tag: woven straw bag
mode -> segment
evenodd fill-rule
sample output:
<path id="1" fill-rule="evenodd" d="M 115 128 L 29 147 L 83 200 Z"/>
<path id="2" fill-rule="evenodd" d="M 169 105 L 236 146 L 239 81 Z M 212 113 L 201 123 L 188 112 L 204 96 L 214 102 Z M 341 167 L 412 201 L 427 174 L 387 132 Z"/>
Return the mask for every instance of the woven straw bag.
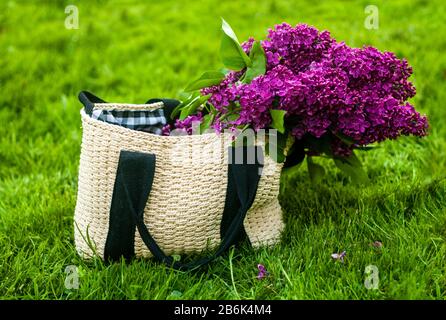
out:
<path id="1" fill-rule="evenodd" d="M 268 156 L 264 156 L 262 173 L 256 185 L 252 202 L 247 204 L 244 215 L 229 213 L 225 219 L 223 213 L 228 210 L 228 197 L 236 197 L 238 191 L 228 185 L 228 171 L 233 170 L 228 163 L 228 137 L 224 134 L 209 133 L 200 135 L 178 136 L 162 136 L 129 129 L 93 119 L 87 114 L 86 109 L 133 110 L 151 110 L 164 107 L 162 102 L 136 105 L 132 104 L 97 103 L 84 94 L 82 101 L 87 108 L 81 110 L 83 132 L 78 181 L 78 192 L 74 218 L 75 242 L 78 253 L 86 259 L 96 255 L 104 259 L 120 256 L 154 257 L 175 265 L 169 256 L 173 254 L 199 253 L 206 249 L 219 248 L 219 255 L 241 235 L 240 230 L 234 230 L 230 237 L 227 231 L 235 225 L 243 230 L 253 247 L 276 244 L 284 227 L 281 208 L 278 201 L 279 182 L 282 165 L 275 162 Z M 121 185 L 118 180 L 121 165 L 123 171 L 138 167 L 140 162 L 130 162 L 126 168 L 123 156 L 135 154 L 145 162 L 144 155 L 152 155 L 154 172 L 135 177 L 139 181 Z M 120 216 L 112 218 L 113 207 L 123 208 L 128 204 L 127 211 L 133 211 L 133 216 L 123 222 Z M 142 196 L 134 196 L 150 179 L 150 189 Z M 120 202 L 114 199 L 119 190 L 129 198 Z M 115 255 L 106 252 L 108 243 L 114 241 Z M 133 247 L 122 250 L 122 241 Z M 136 203 L 146 198 L 138 210 Z M 210 258 L 193 265 L 199 265 L 209 262 Z M 239 179 L 240 173 L 233 174 L 235 180 Z M 226 218 L 225 233 L 222 226 Z M 133 225 L 129 227 L 128 222 L 133 220 Z M 133 205 L 129 199 L 136 198 Z M 223 248 L 223 238 L 227 240 Z"/>

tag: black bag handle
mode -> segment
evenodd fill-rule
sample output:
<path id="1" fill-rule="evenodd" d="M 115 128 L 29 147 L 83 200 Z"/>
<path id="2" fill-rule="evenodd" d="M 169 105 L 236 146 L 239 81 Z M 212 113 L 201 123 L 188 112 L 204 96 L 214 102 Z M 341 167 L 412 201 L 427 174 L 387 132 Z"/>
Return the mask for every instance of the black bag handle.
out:
<path id="1" fill-rule="evenodd" d="M 84 106 L 85 110 L 86 113 L 91 116 L 94 106 L 95 103 L 108 103 L 106 102 L 90 92 L 86 91 L 81 91 L 78 96 L 78 97 L 80 101 Z"/>
<path id="2" fill-rule="evenodd" d="M 112 203 L 111 214 L 116 210 L 115 218 L 111 217 L 110 223 L 112 226 L 113 220 L 125 214 L 124 210 L 129 210 L 140 235 L 146 246 L 157 260 L 177 270 L 191 270 L 207 264 L 222 254 L 240 239 L 244 233 L 243 223 L 247 213 L 254 200 L 260 178 L 260 173 L 263 166 L 263 153 L 258 151 L 257 147 L 232 147 L 228 150 L 232 156 L 228 168 L 228 184 L 227 195 L 223 217 L 226 222 L 221 229 L 222 233 L 220 246 L 214 254 L 188 263 L 182 263 L 165 254 L 151 235 L 144 222 L 144 208 L 148 198 L 153 180 L 153 174 L 155 166 L 155 155 L 138 152 L 126 151 L 121 151 Z M 110 235 L 110 230 L 106 245 L 105 257 L 118 258 L 121 254 L 119 250 L 113 253 L 113 243 L 119 247 Z M 252 165 L 246 162 L 248 152 L 255 152 L 256 160 Z M 234 157 L 237 152 L 243 152 L 243 163 L 235 163 Z M 127 248 L 134 245 L 130 238 Z M 126 231 L 132 235 L 132 227 Z M 139 178 L 138 173 L 146 178 Z M 140 172 L 143 167 L 146 173 Z M 237 208 L 236 212 L 230 212 L 235 208 Z"/>
<path id="3" fill-rule="evenodd" d="M 163 110 L 168 124 L 172 124 L 175 122 L 171 118 L 171 114 L 175 107 L 180 104 L 179 100 L 167 98 L 153 98 L 148 100 L 145 104 L 152 104 L 158 102 L 162 102 L 164 106 Z M 79 101 L 83 104 L 86 113 L 91 116 L 95 103 L 107 103 L 107 102 L 88 91 L 81 91 L 78 96 Z"/>

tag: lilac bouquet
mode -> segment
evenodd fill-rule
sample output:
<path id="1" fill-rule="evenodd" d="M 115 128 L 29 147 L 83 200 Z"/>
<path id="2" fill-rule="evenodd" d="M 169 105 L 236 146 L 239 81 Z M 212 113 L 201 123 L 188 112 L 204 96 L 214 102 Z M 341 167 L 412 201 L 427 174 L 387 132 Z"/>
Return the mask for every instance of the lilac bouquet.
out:
<path id="1" fill-rule="evenodd" d="M 240 45 L 231 27 L 223 20 L 223 35 L 220 53 L 227 72 L 214 71 L 205 73 L 197 80 L 191 83 L 185 90 L 193 93 L 178 108 L 173 116 L 181 112 L 177 122 L 182 129 L 194 119 L 201 121 L 200 127 L 201 133 L 210 127 L 219 133 L 225 129 L 259 129 L 272 128 L 278 130 L 278 151 L 277 161 L 285 161 L 284 168 L 289 169 L 302 162 L 306 156 L 310 175 L 314 181 L 321 177 L 324 169 L 312 161 L 313 156 L 323 155 L 333 158 L 338 167 L 348 173 L 356 180 L 367 178 L 353 150 L 368 150 L 371 144 L 405 135 L 423 136 L 427 134 L 428 125 L 427 118 L 419 114 L 407 100 L 416 94 L 415 86 L 408 80 L 413 70 L 404 59 L 400 60 L 392 52 L 381 52 L 372 47 L 352 48 L 332 38 L 328 31 L 319 32 L 316 28 L 303 24 L 293 27 L 286 23 L 276 25 L 274 29 L 270 29 L 266 40 L 256 41 L 252 38 Z M 199 105 L 205 105 L 199 114 Z"/>

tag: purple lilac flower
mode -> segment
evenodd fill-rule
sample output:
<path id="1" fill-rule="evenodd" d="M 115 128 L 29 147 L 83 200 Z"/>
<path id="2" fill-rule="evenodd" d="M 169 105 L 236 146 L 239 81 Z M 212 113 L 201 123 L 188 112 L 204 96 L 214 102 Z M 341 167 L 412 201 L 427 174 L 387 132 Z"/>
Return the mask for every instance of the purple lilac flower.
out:
<path id="1" fill-rule="evenodd" d="M 202 89 L 201 92 L 202 95 L 206 95 L 210 94 L 212 95 L 208 101 L 213 104 L 221 113 L 225 113 L 227 108 L 231 102 L 237 100 L 238 90 L 237 85 L 234 83 L 240 78 L 241 72 L 231 72 L 226 75 L 224 80 L 218 85 Z"/>
<path id="2" fill-rule="evenodd" d="M 202 115 L 203 114 L 199 113 L 195 115 L 191 115 L 187 117 L 183 120 L 176 119 L 175 124 L 175 129 L 184 131 L 185 134 L 190 135 L 193 133 L 193 125 L 198 123 L 199 124 L 202 120 Z M 162 128 L 162 135 L 170 135 L 172 130 L 171 126 L 168 124 Z"/>
<path id="3" fill-rule="evenodd" d="M 281 63 L 297 73 L 303 71 L 310 66 L 312 62 L 320 60 L 325 54 L 335 40 L 331 38 L 330 33 L 326 31 L 320 32 L 315 28 L 304 24 L 300 24 L 294 27 L 286 23 L 282 23 L 269 30 L 268 39 L 261 44 L 267 52 L 277 53 L 281 58 Z"/>
<path id="4" fill-rule="evenodd" d="M 392 52 L 382 52 L 372 47 L 352 48 L 341 42 L 336 42 L 327 31 L 319 32 L 316 28 L 303 24 L 293 27 L 285 23 L 269 30 L 268 38 L 261 42 L 267 58 L 266 74 L 256 77 L 249 85 L 239 82 L 244 70 L 237 72 L 230 72 L 219 85 L 202 89 L 201 94 L 211 94 L 209 101 L 219 112 L 212 126 L 217 132 L 227 128 L 249 125 L 255 129 L 266 128 L 271 124 L 270 109 L 281 109 L 286 111 L 285 124 L 295 138 L 299 140 L 309 136 L 317 138 L 329 136 L 332 151 L 335 156 L 349 156 L 354 148 L 404 135 L 423 136 L 427 134 L 428 125 L 427 118 L 419 114 L 407 100 L 415 95 L 416 89 L 408 79 L 412 73 L 412 69 L 405 60 L 398 59 Z M 220 120 L 222 116 L 234 108 L 239 108 L 239 118 L 235 121 Z M 241 45 L 247 54 L 251 49 L 254 39 L 250 39 Z M 354 142 L 347 145 L 339 136 L 343 136 Z"/>
<path id="5" fill-rule="evenodd" d="M 165 136 L 169 136 L 171 132 L 172 129 L 170 124 L 167 124 L 163 126 L 162 129 L 161 135 Z"/>

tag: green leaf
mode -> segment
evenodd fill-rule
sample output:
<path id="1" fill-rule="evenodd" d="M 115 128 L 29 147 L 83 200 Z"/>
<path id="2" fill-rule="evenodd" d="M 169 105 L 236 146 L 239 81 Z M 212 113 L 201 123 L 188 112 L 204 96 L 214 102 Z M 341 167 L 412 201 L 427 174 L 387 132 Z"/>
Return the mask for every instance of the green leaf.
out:
<path id="1" fill-rule="evenodd" d="M 229 69 L 239 71 L 248 66 L 251 66 L 251 61 L 240 45 L 236 35 L 228 23 L 222 18 L 222 26 L 223 34 L 220 49 L 220 53 L 223 64 Z"/>
<path id="2" fill-rule="evenodd" d="M 184 90 L 184 91 L 188 92 L 201 89 L 207 87 L 220 84 L 222 80 L 223 80 L 225 76 L 222 72 L 216 71 L 210 71 L 203 73 L 198 79 L 190 83 Z"/>
<path id="3" fill-rule="evenodd" d="M 350 137 L 345 135 L 341 133 L 339 133 L 333 134 L 338 138 L 344 143 L 348 146 L 350 146 L 356 143 L 355 140 Z"/>
<path id="4" fill-rule="evenodd" d="M 291 154 L 295 148 L 295 140 L 296 140 L 294 136 L 290 133 L 288 133 L 288 134 L 285 145 L 285 155 L 287 156 Z M 303 162 L 303 159 L 302 160 Z"/>
<path id="5" fill-rule="evenodd" d="M 208 114 L 204 116 L 202 121 L 200 125 L 200 134 L 206 133 L 204 132 L 209 129 L 214 119 L 215 115 L 213 114 Z"/>
<path id="6" fill-rule="evenodd" d="M 225 67 L 223 67 L 218 70 L 223 73 L 225 75 L 226 75 L 231 72 L 231 70 Z"/>
<path id="7" fill-rule="evenodd" d="M 186 92 L 183 90 L 184 91 L 179 91 L 178 96 L 179 100 L 182 101 L 189 99 L 189 98 L 191 95 L 191 93 L 190 92 Z"/>
<path id="8" fill-rule="evenodd" d="M 221 57 L 221 59 L 224 65 L 228 68 L 235 71 L 239 71 L 245 68 L 246 64 L 243 59 L 238 53 L 236 46 L 232 41 L 232 40 L 225 37 L 222 38 L 222 39 L 220 51 Z"/>
<path id="9" fill-rule="evenodd" d="M 259 41 L 255 41 L 251 49 L 249 56 L 252 62 L 252 65 L 248 67 L 245 74 L 243 79 L 243 83 L 249 84 L 253 79 L 260 75 L 265 74 L 266 70 L 266 58 L 264 50 L 261 45 Z"/>
<path id="10" fill-rule="evenodd" d="M 232 122 L 238 120 L 240 116 L 240 114 L 231 114 L 226 117 L 227 121 L 231 121 Z"/>
<path id="11" fill-rule="evenodd" d="M 378 146 L 361 146 L 363 147 L 359 147 L 355 148 L 361 151 L 369 151 L 374 150 L 380 147 Z"/>
<path id="12" fill-rule="evenodd" d="M 181 111 L 179 119 L 183 120 L 190 115 L 194 114 L 198 108 L 200 106 L 204 103 L 209 99 L 211 95 L 207 95 L 205 96 L 200 96 L 194 99 L 187 105 L 182 108 Z"/>
<path id="13" fill-rule="evenodd" d="M 195 100 L 199 98 L 200 96 L 199 92 L 197 91 L 198 92 L 194 92 L 188 95 L 188 97 L 175 107 L 171 114 L 171 118 L 172 120 L 175 119 L 178 114 L 184 108 L 189 105 Z"/>
<path id="14" fill-rule="evenodd" d="M 313 182 L 311 183 L 317 183 L 320 181 L 321 181 L 325 174 L 325 169 L 320 165 L 313 162 L 312 157 L 307 157 L 307 165 L 311 181 Z"/>
<path id="15" fill-rule="evenodd" d="M 181 109 L 180 113 L 179 120 L 183 120 L 192 113 L 192 110 L 198 108 L 199 104 L 199 97 L 198 97 L 194 99 L 189 103 L 183 107 Z"/>
<path id="16" fill-rule="evenodd" d="M 345 173 L 350 176 L 353 182 L 358 184 L 362 184 L 368 182 L 368 177 L 365 171 L 364 171 L 361 163 L 353 152 L 352 155 L 348 157 L 338 157 L 334 158 L 335 165 Z"/>
<path id="17" fill-rule="evenodd" d="M 306 146 L 313 150 L 317 151 L 319 153 L 323 153 L 330 157 L 334 157 L 333 156 L 331 145 L 331 137 L 328 135 L 324 135 L 322 136 L 323 137 L 317 138 L 311 135 L 307 135 L 305 139 L 306 141 Z"/>
<path id="18" fill-rule="evenodd" d="M 285 132 L 284 121 L 284 117 L 286 113 L 286 111 L 284 110 L 276 110 L 270 109 L 270 113 L 272 118 L 272 122 L 271 127 L 276 129 L 278 131 L 283 134 Z"/>
<path id="19" fill-rule="evenodd" d="M 351 166 L 355 168 L 362 168 L 362 165 L 360 161 L 354 153 L 353 152 L 350 156 L 341 158 L 344 162 L 346 162 Z"/>

